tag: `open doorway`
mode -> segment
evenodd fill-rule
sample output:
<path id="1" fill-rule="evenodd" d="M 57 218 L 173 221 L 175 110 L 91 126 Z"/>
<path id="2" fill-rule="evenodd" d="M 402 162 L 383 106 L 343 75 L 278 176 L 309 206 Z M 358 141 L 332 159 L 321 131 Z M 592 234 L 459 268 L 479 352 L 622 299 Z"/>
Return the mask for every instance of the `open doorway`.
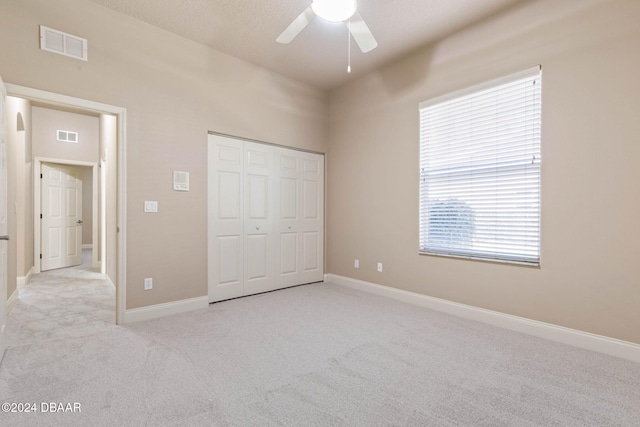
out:
<path id="1" fill-rule="evenodd" d="M 89 172 L 91 191 L 90 231 L 91 239 L 79 242 L 79 249 L 91 249 L 90 267 L 110 281 L 115 289 L 116 324 L 123 324 L 126 298 L 125 271 L 126 206 L 125 189 L 125 128 L 126 112 L 123 108 L 14 85 L 6 84 L 8 95 L 26 101 L 39 108 L 72 113 L 93 117 L 99 122 L 98 130 L 100 145 L 95 157 L 92 161 L 78 160 L 72 156 L 65 155 L 65 151 L 58 146 L 58 150 L 39 156 L 34 155 L 30 167 L 32 171 L 33 231 L 33 239 L 31 243 L 33 258 L 32 266 L 27 275 L 18 278 L 17 283 L 28 281 L 30 275 L 40 273 L 42 269 L 40 256 L 43 242 L 41 224 L 39 216 L 42 205 L 41 176 L 44 167 L 50 164 L 82 169 Z M 59 136 L 71 140 L 60 142 L 74 143 L 71 135 L 57 132 Z M 67 240 L 72 232 L 66 231 L 58 236 Z M 86 216 L 75 221 L 81 221 L 78 226 L 84 225 Z"/>

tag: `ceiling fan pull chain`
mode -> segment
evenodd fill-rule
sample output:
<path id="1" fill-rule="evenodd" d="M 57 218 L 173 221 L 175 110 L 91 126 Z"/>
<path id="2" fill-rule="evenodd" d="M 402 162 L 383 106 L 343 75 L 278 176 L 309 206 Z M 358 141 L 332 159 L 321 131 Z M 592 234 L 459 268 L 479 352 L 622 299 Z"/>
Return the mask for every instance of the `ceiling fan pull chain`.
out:
<path id="1" fill-rule="evenodd" d="M 348 32 L 347 34 L 348 38 L 348 63 L 347 72 L 351 74 L 351 67 L 350 63 L 351 55 L 351 47 L 350 49 L 351 43 L 351 19 L 349 19 L 347 24 Z"/>

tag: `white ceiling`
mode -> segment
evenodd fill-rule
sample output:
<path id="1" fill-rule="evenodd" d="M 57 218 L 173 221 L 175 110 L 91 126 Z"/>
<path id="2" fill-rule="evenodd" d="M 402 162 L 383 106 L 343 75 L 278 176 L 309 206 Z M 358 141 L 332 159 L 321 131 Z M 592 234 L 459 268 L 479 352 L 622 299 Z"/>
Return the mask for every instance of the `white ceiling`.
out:
<path id="1" fill-rule="evenodd" d="M 377 48 L 366 54 L 361 53 L 352 39 L 352 74 L 346 73 L 348 37 L 347 28 L 342 24 L 331 24 L 317 18 L 288 45 L 279 44 L 274 39 L 310 4 L 310 0 L 89 0 L 210 47 L 325 90 L 336 88 L 352 79 L 419 47 L 432 42 L 524 0 L 358 0 L 358 9 L 379 43 Z"/>

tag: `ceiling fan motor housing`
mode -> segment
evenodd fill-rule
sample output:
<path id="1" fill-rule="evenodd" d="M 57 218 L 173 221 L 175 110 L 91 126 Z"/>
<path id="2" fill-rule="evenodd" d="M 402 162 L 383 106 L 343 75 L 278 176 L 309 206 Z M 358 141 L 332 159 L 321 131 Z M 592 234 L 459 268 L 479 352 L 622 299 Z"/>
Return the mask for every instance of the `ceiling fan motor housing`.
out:
<path id="1" fill-rule="evenodd" d="M 342 22 L 347 20 L 353 16 L 357 9 L 357 0 L 313 0 L 311 7 L 314 13 L 321 18 L 330 22 Z"/>

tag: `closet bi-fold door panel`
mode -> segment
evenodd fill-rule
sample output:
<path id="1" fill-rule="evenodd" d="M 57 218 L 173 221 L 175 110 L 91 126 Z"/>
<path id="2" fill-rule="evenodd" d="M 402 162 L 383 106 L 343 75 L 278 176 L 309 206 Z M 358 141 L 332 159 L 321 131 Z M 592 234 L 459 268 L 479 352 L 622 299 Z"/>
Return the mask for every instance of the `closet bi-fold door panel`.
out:
<path id="1" fill-rule="evenodd" d="M 301 195 L 301 209 L 300 242 L 301 252 L 300 269 L 301 273 L 300 283 L 309 283 L 324 280 L 323 258 L 324 250 L 324 156 L 301 152 L 300 156 L 302 172 Z"/>
<path id="2" fill-rule="evenodd" d="M 276 175 L 278 182 L 276 186 L 276 266 L 276 289 L 323 280 L 323 206 L 324 196 L 323 156 L 280 148 L 277 150 Z"/>
<path id="3" fill-rule="evenodd" d="M 243 169 L 244 155 L 243 142 L 230 138 L 217 136 L 213 142 L 210 135 L 208 154 L 209 158 L 208 179 L 208 267 L 209 298 L 211 302 L 243 296 L 244 292 L 244 217 L 243 213 L 244 173 Z"/>
<path id="4" fill-rule="evenodd" d="M 245 160 L 244 222 L 245 238 L 244 268 L 245 278 L 244 295 L 259 293 L 274 289 L 274 236 L 273 232 L 274 192 L 275 181 L 273 171 L 274 156 L 273 147 L 263 144 L 245 142 L 244 156 Z"/>
<path id="5" fill-rule="evenodd" d="M 276 250 L 275 254 L 276 280 L 275 288 L 282 288 L 300 284 L 300 232 L 301 168 L 298 153 L 283 149 L 278 149 L 276 153 L 276 176 L 278 183 L 276 187 L 276 197 L 278 201 L 275 214 L 276 220 Z"/>

